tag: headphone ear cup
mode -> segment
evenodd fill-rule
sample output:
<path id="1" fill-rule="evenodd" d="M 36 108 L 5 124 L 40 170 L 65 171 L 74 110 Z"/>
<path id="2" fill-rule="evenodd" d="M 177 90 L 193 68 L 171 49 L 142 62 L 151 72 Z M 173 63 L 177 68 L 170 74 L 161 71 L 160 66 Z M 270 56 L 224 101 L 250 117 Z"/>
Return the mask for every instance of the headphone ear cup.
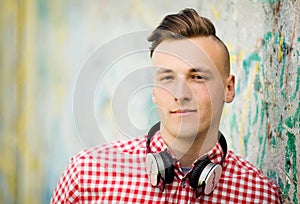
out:
<path id="1" fill-rule="evenodd" d="M 199 179 L 201 174 L 204 169 L 210 162 L 210 160 L 206 157 L 205 159 L 201 160 L 199 160 L 198 164 L 197 162 L 193 169 L 190 175 L 190 186 L 195 189 L 197 189 L 199 185 Z M 201 185 L 203 185 L 205 181 L 201 181 L 203 182 Z"/>
<path id="2" fill-rule="evenodd" d="M 163 161 L 164 165 L 164 169 L 160 169 L 165 171 L 165 183 L 169 184 L 173 182 L 174 178 L 174 165 L 172 157 L 170 156 L 168 152 L 164 151 L 163 151 L 159 153 Z"/>

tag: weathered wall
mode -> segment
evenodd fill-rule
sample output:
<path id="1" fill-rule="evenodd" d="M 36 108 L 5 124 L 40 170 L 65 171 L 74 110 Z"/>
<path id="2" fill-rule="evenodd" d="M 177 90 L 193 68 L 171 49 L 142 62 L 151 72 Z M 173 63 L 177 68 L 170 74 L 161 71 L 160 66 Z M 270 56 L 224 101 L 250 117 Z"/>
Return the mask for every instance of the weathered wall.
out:
<path id="1" fill-rule="evenodd" d="M 236 101 L 225 110 L 223 129 L 231 139 L 233 149 L 234 149 L 260 168 L 270 177 L 278 181 L 285 203 L 300 203 L 300 187 L 299 183 L 300 175 L 300 131 L 299 127 L 300 121 L 299 83 L 300 79 L 300 14 L 299 1 L 250 1 L 239 5 L 233 4 L 222 5 L 214 4 L 210 16 L 216 19 L 217 24 L 230 48 L 233 72 L 237 75 Z M 229 29 L 225 28 L 231 24 L 235 24 Z"/>
<path id="2" fill-rule="evenodd" d="M 4 0 L 0 2 L 0 178 L 0 203 L 48 203 L 54 187 L 69 158 L 84 147 L 86 138 L 79 137 L 74 122 L 72 110 L 72 99 L 75 84 L 83 63 L 93 50 L 106 42 L 126 33 L 154 28 L 166 13 L 176 12 L 186 7 L 192 7 L 211 19 L 216 25 L 218 35 L 223 39 L 228 46 L 231 54 L 232 70 L 237 79 L 236 96 L 234 103 L 225 106 L 224 115 L 221 127 L 225 134 L 232 149 L 254 163 L 279 184 L 286 203 L 300 203 L 300 171 L 300 134 L 299 130 L 300 112 L 299 92 L 300 76 L 300 4 L 300 0 L 252 0 L 231 0 L 227 1 L 217 0 L 208 1 L 194 0 L 175 2 L 170 0 L 162 1 L 100 1 L 60 1 L 24 0 L 26 1 Z M 101 93 L 97 93 L 99 112 L 104 115 L 101 119 L 106 122 L 101 127 L 106 141 L 118 138 L 114 122 L 109 119 L 112 94 L 117 86 L 128 72 L 120 72 L 117 68 L 124 66 L 123 62 L 117 62 L 101 85 Z M 142 94 L 136 94 L 137 100 L 127 107 L 131 114 L 132 123 L 146 131 L 152 106 L 150 97 L 146 96 L 149 91 Z M 145 67 L 150 65 L 143 55 L 137 59 L 128 57 L 126 65 L 135 62 L 134 66 Z M 145 76 L 144 80 L 150 80 Z M 149 113 L 141 115 L 141 112 Z"/>

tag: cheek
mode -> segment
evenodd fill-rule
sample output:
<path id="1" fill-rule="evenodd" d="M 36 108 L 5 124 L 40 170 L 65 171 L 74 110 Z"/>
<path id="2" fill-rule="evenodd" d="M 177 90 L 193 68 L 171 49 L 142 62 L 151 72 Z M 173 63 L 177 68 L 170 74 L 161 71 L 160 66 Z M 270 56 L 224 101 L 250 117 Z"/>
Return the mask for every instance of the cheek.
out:
<path id="1" fill-rule="evenodd" d="M 163 106 L 164 104 L 169 103 L 171 98 L 172 98 L 172 94 L 170 92 L 163 88 L 158 87 L 154 87 L 152 93 L 152 99 L 155 104 L 159 106 Z"/>
<path id="2" fill-rule="evenodd" d="M 220 114 L 218 113 L 222 110 L 224 101 L 224 87 L 222 86 L 218 86 L 218 84 L 214 84 L 214 86 L 210 86 L 207 92 L 207 103 L 209 103 L 210 104 L 206 104 L 210 107 L 210 111 L 212 111 L 214 115 L 215 113 Z"/>
<path id="3" fill-rule="evenodd" d="M 220 86 L 216 86 L 211 89 L 210 94 L 211 92 L 212 103 L 217 104 L 215 105 L 219 105 L 223 104 L 224 100 L 224 88 L 221 84 Z"/>
<path id="4" fill-rule="evenodd" d="M 209 112 L 212 110 L 217 110 L 222 105 L 223 101 L 224 95 L 222 87 L 216 86 L 216 84 L 210 84 L 201 87 L 197 87 L 197 89 L 194 89 L 194 95 L 196 99 L 198 106 L 199 109 L 205 112 Z"/>
<path id="5" fill-rule="evenodd" d="M 211 95 L 207 87 L 205 86 L 201 86 L 203 87 L 199 87 L 193 88 L 194 98 L 195 98 L 197 102 L 200 107 L 199 108 L 207 106 L 210 103 L 211 99 Z"/>

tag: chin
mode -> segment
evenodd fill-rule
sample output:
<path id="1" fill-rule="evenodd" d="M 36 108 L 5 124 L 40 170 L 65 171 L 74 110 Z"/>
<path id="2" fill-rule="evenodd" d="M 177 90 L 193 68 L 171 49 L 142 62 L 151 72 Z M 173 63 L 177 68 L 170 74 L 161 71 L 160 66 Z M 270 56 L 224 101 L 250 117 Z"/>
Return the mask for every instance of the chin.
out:
<path id="1" fill-rule="evenodd" d="M 173 126 L 171 127 L 173 131 L 170 131 L 174 133 L 172 134 L 179 138 L 189 138 L 193 139 L 194 138 L 198 135 L 199 131 L 199 125 L 194 123 L 181 123 L 181 124 L 177 126 Z"/>

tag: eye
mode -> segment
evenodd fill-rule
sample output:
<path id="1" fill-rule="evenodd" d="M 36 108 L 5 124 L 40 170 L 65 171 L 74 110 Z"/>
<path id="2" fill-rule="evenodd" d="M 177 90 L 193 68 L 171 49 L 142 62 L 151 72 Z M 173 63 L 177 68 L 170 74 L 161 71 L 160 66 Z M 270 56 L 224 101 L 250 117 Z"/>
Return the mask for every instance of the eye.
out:
<path id="1" fill-rule="evenodd" d="M 196 81 L 203 81 L 207 79 L 208 78 L 202 75 L 196 74 L 197 75 L 192 75 L 191 78 Z"/>
<path id="2" fill-rule="evenodd" d="M 158 79 L 161 81 L 169 81 L 174 79 L 174 76 L 168 75 L 164 76 L 163 76 Z"/>

